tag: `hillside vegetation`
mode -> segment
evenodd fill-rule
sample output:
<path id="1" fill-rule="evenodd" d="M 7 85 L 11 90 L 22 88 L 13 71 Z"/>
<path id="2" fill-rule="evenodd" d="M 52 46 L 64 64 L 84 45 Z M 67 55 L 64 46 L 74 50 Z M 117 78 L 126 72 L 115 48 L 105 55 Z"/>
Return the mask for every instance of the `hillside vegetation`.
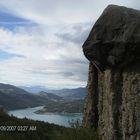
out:
<path id="1" fill-rule="evenodd" d="M 96 140 L 98 139 L 98 135 L 96 131 L 95 133 L 94 130 L 87 129 L 83 128 L 82 127 L 77 125 L 72 125 L 75 127 L 71 128 L 67 128 L 60 126 L 43 122 L 30 120 L 25 118 L 23 119 L 18 119 L 12 116 L 11 117 L 7 115 L 4 111 L 0 110 L 0 140 Z M 10 126 L 16 127 L 16 130 L 14 130 L 10 129 Z M 28 129 L 26 131 L 25 127 L 27 127 L 28 125 Z M 34 127 L 31 129 L 29 128 Z M 6 128 L 6 130 L 3 129 Z"/>

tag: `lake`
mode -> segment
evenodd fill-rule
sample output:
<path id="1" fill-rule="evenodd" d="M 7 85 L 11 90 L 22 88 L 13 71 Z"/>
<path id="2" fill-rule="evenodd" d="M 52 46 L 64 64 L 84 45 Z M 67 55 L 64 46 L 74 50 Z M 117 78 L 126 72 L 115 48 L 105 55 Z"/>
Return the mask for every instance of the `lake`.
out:
<path id="1" fill-rule="evenodd" d="M 43 106 L 39 106 L 41 107 L 28 108 L 24 109 L 13 110 L 8 112 L 9 115 L 12 115 L 19 118 L 25 118 L 25 117 L 30 119 L 43 121 L 46 122 L 52 123 L 68 127 L 70 127 L 69 122 L 73 121 L 72 120 L 76 121 L 77 119 L 80 120 L 78 119 L 82 120 L 83 115 L 81 114 L 58 114 L 54 113 L 38 114 L 34 113 L 34 112 L 43 108 Z"/>

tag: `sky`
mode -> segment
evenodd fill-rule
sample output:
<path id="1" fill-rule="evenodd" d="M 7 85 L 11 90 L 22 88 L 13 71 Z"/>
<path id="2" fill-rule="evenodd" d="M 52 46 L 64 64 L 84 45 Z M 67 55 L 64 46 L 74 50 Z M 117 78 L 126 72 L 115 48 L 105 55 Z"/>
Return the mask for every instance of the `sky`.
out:
<path id="1" fill-rule="evenodd" d="M 130 7 L 131 8 L 140 9 L 140 0 L 72 0 L 7 0 L 0 0 L 0 67 L 0 83 L 4 83 L 11 84 L 18 86 L 44 86 L 52 89 L 84 87 L 87 85 L 88 73 L 88 65 L 89 63 L 84 56 L 82 50 L 82 45 L 88 36 L 89 33 L 94 24 L 103 11 L 106 6 L 110 4 L 113 4 Z"/>

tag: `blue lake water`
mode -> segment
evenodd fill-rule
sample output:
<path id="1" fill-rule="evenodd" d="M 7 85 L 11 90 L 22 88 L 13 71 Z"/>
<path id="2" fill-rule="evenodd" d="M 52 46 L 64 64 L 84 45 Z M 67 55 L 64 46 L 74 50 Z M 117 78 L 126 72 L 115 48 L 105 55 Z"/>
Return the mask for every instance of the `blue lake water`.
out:
<path id="1" fill-rule="evenodd" d="M 38 114 L 34 113 L 34 112 L 43 108 L 43 106 L 39 107 L 29 108 L 24 109 L 14 110 L 8 112 L 9 115 L 12 115 L 19 118 L 25 118 L 25 117 L 30 119 L 43 121 L 46 122 L 52 123 L 68 127 L 70 126 L 69 123 L 70 122 L 73 120 L 74 121 L 78 120 L 82 120 L 82 116 L 83 118 L 82 114 L 60 114 L 52 113 L 42 114 Z"/>

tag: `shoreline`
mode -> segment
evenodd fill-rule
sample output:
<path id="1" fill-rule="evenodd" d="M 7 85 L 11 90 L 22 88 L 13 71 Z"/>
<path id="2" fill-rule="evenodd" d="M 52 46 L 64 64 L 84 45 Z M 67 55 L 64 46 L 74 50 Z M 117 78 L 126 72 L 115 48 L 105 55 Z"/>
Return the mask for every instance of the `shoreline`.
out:
<path id="1" fill-rule="evenodd" d="M 74 116 L 79 115 L 83 115 L 83 113 L 75 113 L 61 112 L 44 112 L 36 111 L 33 113 L 37 114 L 46 115 L 44 114 L 49 115 L 55 115 L 53 114 L 58 115 L 70 115 L 68 116 L 76 115 Z"/>

